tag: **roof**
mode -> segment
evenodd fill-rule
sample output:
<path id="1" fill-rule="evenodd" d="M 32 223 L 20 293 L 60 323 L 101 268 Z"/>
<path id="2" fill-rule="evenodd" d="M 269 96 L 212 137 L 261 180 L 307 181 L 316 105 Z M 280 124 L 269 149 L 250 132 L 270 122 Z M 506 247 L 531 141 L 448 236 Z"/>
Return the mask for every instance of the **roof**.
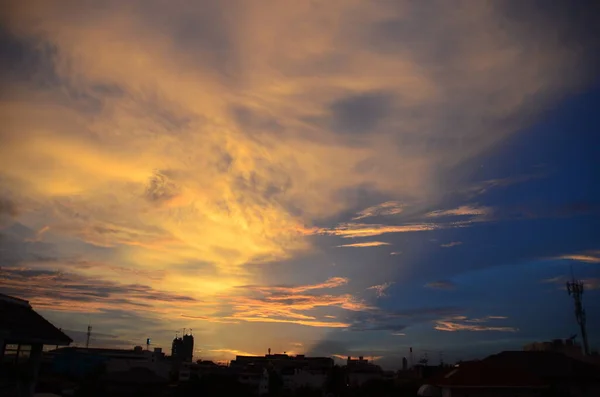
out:
<path id="1" fill-rule="evenodd" d="M 34 311 L 28 301 L 2 294 L 0 294 L 0 333 L 7 343 L 16 343 L 31 344 L 38 343 L 50 345 L 67 345 L 71 343 L 72 339 L 45 319 L 41 315 Z"/>
<path id="2" fill-rule="evenodd" d="M 441 387 L 460 388 L 464 387 L 475 388 L 538 388 L 547 386 L 547 383 L 538 377 L 528 372 L 508 366 L 497 365 L 483 361 L 459 364 L 459 366 L 429 378 L 425 383 Z"/>
<path id="3" fill-rule="evenodd" d="M 575 380 L 584 381 L 600 381 L 600 372 L 596 366 L 579 360 L 558 352 L 538 351 L 505 351 L 485 358 L 485 362 L 506 367 L 508 366 L 529 372 L 542 379 L 555 380 L 565 379 L 571 381 Z"/>
<path id="4" fill-rule="evenodd" d="M 74 353 L 93 354 L 98 355 L 115 356 L 119 356 L 147 358 L 149 354 L 153 354 L 149 351 L 137 351 L 133 349 L 125 349 L 103 348 L 83 347 L 71 346 L 52 350 L 50 352 L 57 354 Z"/>

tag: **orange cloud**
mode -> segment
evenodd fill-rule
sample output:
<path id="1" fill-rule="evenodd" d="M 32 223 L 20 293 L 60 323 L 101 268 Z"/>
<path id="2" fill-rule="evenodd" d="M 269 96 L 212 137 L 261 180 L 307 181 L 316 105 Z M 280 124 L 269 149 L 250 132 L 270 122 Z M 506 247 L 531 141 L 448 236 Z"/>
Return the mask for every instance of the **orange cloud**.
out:
<path id="1" fill-rule="evenodd" d="M 436 224 L 417 224 L 394 226 L 374 224 L 343 223 L 334 228 L 328 229 L 325 228 L 313 230 L 313 233 L 318 234 L 338 236 L 345 238 L 371 237 L 389 233 L 396 233 L 415 232 L 435 230 L 443 227 Z"/>
<path id="2" fill-rule="evenodd" d="M 600 256 L 593 255 L 589 254 L 571 254 L 569 255 L 563 255 L 556 258 L 557 259 L 569 260 L 582 262 L 589 263 L 600 263 Z"/>
<path id="3" fill-rule="evenodd" d="M 386 290 L 394 283 L 392 282 L 387 282 L 379 285 L 375 285 L 367 288 L 367 290 L 374 290 L 376 293 L 377 297 L 382 297 L 386 296 Z"/>
<path id="4" fill-rule="evenodd" d="M 445 210 L 439 210 L 430 212 L 425 216 L 430 217 L 435 217 L 458 216 L 481 216 L 489 214 L 492 210 L 488 207 L 466 206 L 461 206 L 455 209 Z"/>
<path id="5" fill-rule="evenodd" d="M 354 221 L 369 217 L 377 216 L 381 216 L 394 215 L 402 213 L 404 206 L 400 203 L 396 201 L 389 201 L 375 206 L 373 206 L 365 209 L 357 213 L 357 216 L 351 219 Z"/>
<path id="6" fill-rule="evenodd" d="M 336 247 L 359 247 L 357 248 L 366 247 L 373 247 L 390 245 L 390 243 L 383 242 L 379 241 L 373 241 L 369 242 L 357 243 L 350 244 L 340 245 Z"/>

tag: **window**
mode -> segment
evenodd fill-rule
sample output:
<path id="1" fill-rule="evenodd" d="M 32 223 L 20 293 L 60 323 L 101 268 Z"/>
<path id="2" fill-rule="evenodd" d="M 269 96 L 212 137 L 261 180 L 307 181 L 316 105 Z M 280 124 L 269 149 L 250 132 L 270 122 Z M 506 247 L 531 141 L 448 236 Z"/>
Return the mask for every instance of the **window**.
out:
<path id="1" fill-rule="evenodd" d="M 30 345 L 10 344 L 6 344 L 4 350 L 4 363 L 23 363 L 28 361 L 31 353 L 32 346 Z"/>

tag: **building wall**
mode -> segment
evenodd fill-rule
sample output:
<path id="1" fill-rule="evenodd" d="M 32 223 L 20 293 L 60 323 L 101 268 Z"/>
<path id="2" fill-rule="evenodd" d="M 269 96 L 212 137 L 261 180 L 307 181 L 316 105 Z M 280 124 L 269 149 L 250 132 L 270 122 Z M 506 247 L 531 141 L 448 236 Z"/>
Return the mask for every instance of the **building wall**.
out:
<path id="1" fill-rule="evenodd" d="M 295 390 L 299 388 L 305 387 L 313 389 L 320 389 L 324 386 L 327 376 L 325 372 L 313 372 L 302 369 L 295 369 L 294 374 L 288 375 L 283 376 L 284 387 L 291 390 Z"/>
<path id="2" fill-rule="evenodd" d="M 539 397 L 542 395 L 542 391 L 538 389 L 523 389 L 501 388 L 480 389 L 478 388 L 466 388 L 462 389 L 454 388 L 451 389 L 447 388 L 442 388 L 442 397 Z"/>
<path id="3" fill-rule="evenodd" d="M 361 386 L 368 381 L 378 379 L 382 379 L 382 374 L 375 372 L 352 372 L 348 374 L 348 382 L 350 386 L 356 387 Z"/>
<path id="4" fill-rule="evenodd" d="M 127 371 L 133 368 L 145 368 L 150 370 L 158 376 L 168 380 L 171 369 L 172 365 L 169 361 L 142 361 L 138 360 L 116 359 L 109 359 L 106 364 L 106 369 L 107 373 L 114 372 Z"/>

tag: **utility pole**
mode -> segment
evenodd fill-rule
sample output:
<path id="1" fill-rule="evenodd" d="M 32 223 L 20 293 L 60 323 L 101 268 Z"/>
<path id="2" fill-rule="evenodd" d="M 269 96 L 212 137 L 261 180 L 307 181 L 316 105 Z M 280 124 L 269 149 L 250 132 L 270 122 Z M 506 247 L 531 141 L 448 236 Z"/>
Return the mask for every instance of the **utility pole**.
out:
<path id="1" fill-rule="evenodd" d="M 582 304 L 582 297 L 584 290 L 584 283 L 581 281 L 576 281 L 572 273 L 572 281 L 566 283 L 567 290 L 569 295 L 573 297 L 575 305 L 575 314 L 578 325 L 579 323 L 583 343 L 583 347 L 584 355 L 589 355 L 589 348 L 587 336 L 586 325 L 586 314 Z"/>
<path id="2" fill-rule="evenodd" d="M 92 326 L 90 325 L 92 324 L 88 325 L 87 332 L 86 345 L 86 349 L 90 348 L 89 347 L 91 336 Z"/>

